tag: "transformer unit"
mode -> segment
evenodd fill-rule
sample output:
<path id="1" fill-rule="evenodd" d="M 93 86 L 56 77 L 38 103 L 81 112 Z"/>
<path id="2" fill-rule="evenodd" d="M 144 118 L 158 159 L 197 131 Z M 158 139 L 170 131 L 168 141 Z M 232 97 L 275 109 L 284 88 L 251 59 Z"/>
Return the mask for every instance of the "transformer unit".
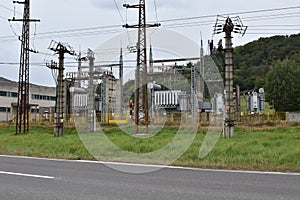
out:
<path id="1" fill-rule="evenodd" d="M 75 94 L 74 97 L 74 111 L 77 113 L 79 113 L 83 111 L 87 110 L 87 96 L 89 95 L 85 94 Z"/>
<path id="2" fill-rule="evenodd" d="M 218 114 L 223 114 L 224 112 L 225 103 L 224 102 L 224 98 L 222 93 L 215 93 L 214 97 L 212 101 L 213 103 L 212 102 L 212 107 L 213 113 Z"/>
<path id="3" fill-rule="evenodd" d="M 260 88 L 258 93 L 254 91 L 249 95 L 247 96 L 246 97 L 247 111 L 251 113 L 252 114 L 259 113 L 265 109 L 265 104 L 264 89 L 262 88 Z"/>
<path id="4" fill-rule="evenodd" d="M 169 90 L 167 91 L 155 91 L 154 96 L 154 101 L 155 107 L 157 111 L 176 112 L 189 111 L 190 109 L 190 95 L 188 95 L 180 91 L 176 90 Z"/>

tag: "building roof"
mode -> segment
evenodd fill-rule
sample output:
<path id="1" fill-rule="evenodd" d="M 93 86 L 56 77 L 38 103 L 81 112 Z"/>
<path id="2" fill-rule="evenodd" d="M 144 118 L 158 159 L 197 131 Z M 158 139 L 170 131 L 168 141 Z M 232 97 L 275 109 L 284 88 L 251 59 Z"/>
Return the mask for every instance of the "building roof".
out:
<path id="1" fill-rule="evenodd" d="M 0 77 L 0 87 L 2 86 L 6 86 L 8 85 L 14 87 L 18 87 L 18 82 L 7 79 L 3 77 Z M 30 87 L 41 87 L 50 88 L 54 88 L 56 87 L 41 86 L 43 85 L 31 84 L 30 82 Z"/>

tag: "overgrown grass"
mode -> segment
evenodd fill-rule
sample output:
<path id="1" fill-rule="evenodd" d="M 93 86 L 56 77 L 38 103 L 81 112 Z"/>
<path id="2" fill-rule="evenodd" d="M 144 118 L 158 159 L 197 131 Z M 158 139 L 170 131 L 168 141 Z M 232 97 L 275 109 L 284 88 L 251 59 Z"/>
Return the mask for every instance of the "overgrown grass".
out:
<path id="1" fill-rule="evenodd" d="M 205 130 L 199 131 L 193 143 L 187 151 L 173 164 L 183 166 L 213 168 L 258 170 L 287 171 L 300 172 L 300 127 L 267 127 L 263 128 L 253 127 L 241 127 L 235 129 L 235 133 L 234 137 L 230 139 L 220 138 L 217 144 L 210 154 L 203 159 L 199 159 L 199 150 L 204 139 L 205 135 Z M 64 137 L 56 139 L 53 135 L 53 128 L 47 127 L 32 127 L 30 133 L 26 135 L 14 136 L 14 126 L 2 126 L 0 128 L 0 154 L 13 155 L 19 155 L 60 158 L 73 159 L 94 159 L 84 147 L 75 129 L 65 129 Z M 119 128 L 113 128 L 105 129 L 106 134 L 112 142 L 121 148 L 128 151 L 143 153 L 150 152 L 161 148 L 170 142 L 177 132 L 177 128 L 165 128 L 156 136 L 145 139 L 132 137 L 124 133 Z"/>
<path id="2" fill-rule="evenodd" d="M 282 171 L 295 171 L 300 172 L 300 128 L 293 127 L 289 128 L 268 128 L 260 130 L 259 129 L 237 128 L 234 137 L 230 139 L 220 138 L 217 144 L 210 154 L 205 159 L 198 159 L 197 154 L 201 145 L 201 136 L 198 136 L 191 148 L 174 164 L 181 165 L 187 165 L 197 167 L 224 168 L 231 169 L 263 170 Z"/>
<path id="3" fill-rule="evenodd" d="M 53 128 L 49 127 L 31 127 L 30 132 L 25 135 L 15 135 L 15 126 L 3 126 L 2 124 L 0 131 L 0 154 L 11 155 L 38 156 L 37 157 L 63 158 L 70 159 L 91 159 L 93 158 L 85 148 L 82 144 L 79 138 L 75 129 L 65 129 L 64 137 L 60 138 L 55 138 L 53 132 Z"/>

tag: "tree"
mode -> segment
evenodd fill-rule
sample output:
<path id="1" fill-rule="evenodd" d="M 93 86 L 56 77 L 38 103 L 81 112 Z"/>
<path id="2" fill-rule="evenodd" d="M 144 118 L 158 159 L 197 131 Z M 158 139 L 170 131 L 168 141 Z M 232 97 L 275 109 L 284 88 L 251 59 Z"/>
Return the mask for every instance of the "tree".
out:
<path id="1" fill-rule="evenodd" d="M 295 62 L 296 61 L 290 60 L 284 60 L 283 62 L 278 61 L 274 64 L 273 69 L 267 74 L 265 86 L 266 92 L 266 97 L 268 102 L 274 102 L 274 106 L 277 111 L 300 111 L 300 65 Z"/>

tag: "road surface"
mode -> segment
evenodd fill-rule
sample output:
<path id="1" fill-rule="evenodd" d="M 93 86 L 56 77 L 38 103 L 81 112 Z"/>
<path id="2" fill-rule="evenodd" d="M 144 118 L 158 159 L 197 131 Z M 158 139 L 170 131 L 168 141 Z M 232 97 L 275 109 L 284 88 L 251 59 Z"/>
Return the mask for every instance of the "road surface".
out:
<path id="1" fill-rule="evenodd" d="M 0 156 L 0 200 L 222 200 L 288 200 L 300 200 L 300 174 L 268 173 L 217 170 L 174 168 L 167 168 L 150 173 L 140 174 L 132 174 L 116 171 L 99 162 L 72 161 L 39 159 L 33 158 Z M 150 166 L 133 166 L 136 167 L 152 167 Z"/>

